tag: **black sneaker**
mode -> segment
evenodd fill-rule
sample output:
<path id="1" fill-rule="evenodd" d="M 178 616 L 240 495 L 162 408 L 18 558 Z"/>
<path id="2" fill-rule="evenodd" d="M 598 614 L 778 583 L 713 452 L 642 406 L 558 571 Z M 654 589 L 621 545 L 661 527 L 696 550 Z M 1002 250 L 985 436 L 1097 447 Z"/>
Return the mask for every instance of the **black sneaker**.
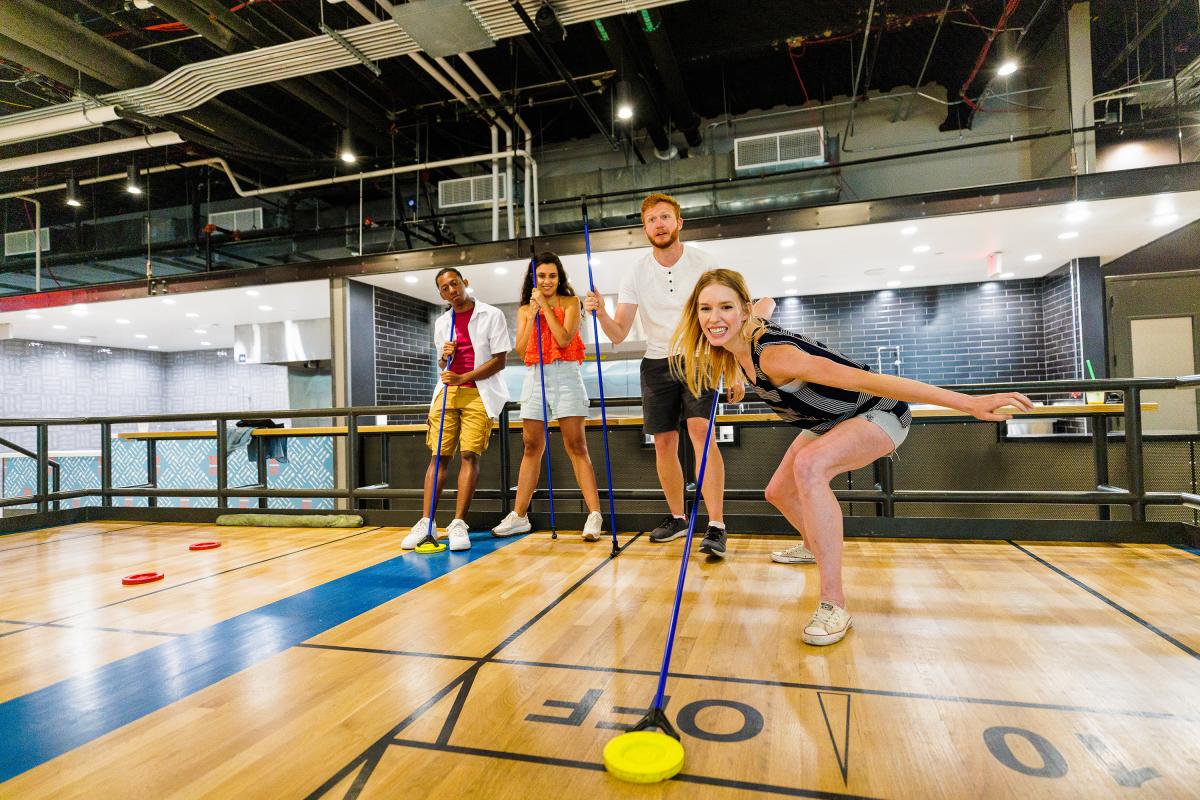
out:
<path id="1" fill-rule="evenodd" d="M 668 542 L 686 535 L 688 527 L 688 520 L 668 514 L 650 534 L 650 541 L 656 543 Z"/>
<path id="2" fill-rule="evenodd" d="M 724 528 L 720 528 L 716 526 L 710 525 L 707 529 L 706 533 L 699 548 L 700 551 L 711 557 L 718 558 L 724 558 L 726 547 L 727 532 Z"/>

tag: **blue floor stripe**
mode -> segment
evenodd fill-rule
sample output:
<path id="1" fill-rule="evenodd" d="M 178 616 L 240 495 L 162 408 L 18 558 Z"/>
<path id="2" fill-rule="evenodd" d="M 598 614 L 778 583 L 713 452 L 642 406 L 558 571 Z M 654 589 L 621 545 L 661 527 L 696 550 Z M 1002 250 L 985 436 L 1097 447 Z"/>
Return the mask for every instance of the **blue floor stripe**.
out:
<path id="1" fill-rule="evenodd" d="M 408 555 L 391 559 L 66 680 L 0 704 L 0 730 L 5 732 L 6 743 L 0 750 L 0 783 L 263 661 L 522 537 L 499 539 L 487 534 L 473 534 L 471 551 L 445 552 L 428 556 Z"/>

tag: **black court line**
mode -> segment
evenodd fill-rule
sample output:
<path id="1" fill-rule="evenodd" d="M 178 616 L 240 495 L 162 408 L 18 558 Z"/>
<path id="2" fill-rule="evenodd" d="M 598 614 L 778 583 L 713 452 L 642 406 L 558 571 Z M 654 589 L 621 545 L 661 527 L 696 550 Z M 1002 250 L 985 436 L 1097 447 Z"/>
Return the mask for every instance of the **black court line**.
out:
<path id="1" fill-rule="evenodd" d="M 323 796 L 349 775 L 359 770 L 354 782 L 346 794 L 345 798 L 357 798 L 377 765 L 382 759 L 390 742 L 409 726 L 453 691 L 474 678 L 480 668 L 545 616 L 596 574 L 616 558 L 612 555 L 607 555 L 602 562 L 595 566 L 536 614 L 483 656 L 472 660 L 475 662 L 357 756 L 342 767 L 305 798 L 311 800 Z M 643 532 L 639 532 L 618 549 L 618 554 L 626 549 L 641 537 Z M 453 725 L 448 717 L 442 733 L 448 738 L 453 731 Z M 465 704 L 465 692 L 456 699 L 456 706 L 461 710 L 458 700 Z M 452 708 L 453 722 L 457 723 L 457 716 Z"/>
<path id="2" fill-rule="evenodd" d="M 203 576 L 113 602 L 94 608 L 74 613 L 42 624 L 59 623 L 81 615 L 93 613 L 104 609 L 175 589 L 222 575 L 262 564 L 271 561 L 353 538 L 375 531 L 380 530 L 382 526 L 377 526 L 342 537 L 284 553 Z M 17 634 L 27 629 L 0 633 L 0 638 Z"/>
<path id="3" fill-rule="evenodd" d="M 162 523 L 145 523 L 143 524 L 134 524 L 115 529 L 99 531 L 82 535 L 61 538 L 8 548 L 0 548 L 0 553 L 6 553 L 29 548 L 68 542 L 100 535 L 122 532 L 138 528 L 155 526 Z M 21 535 L 20 533 L 6 534 L 7 535 Z M 26 531 L 25 533 L 32 533 L 35 531 Z M 75 523 L 79 524 L 90 524 L 88 523 Z"/>
<path id="4" fill-rule="evenodd" d="M 1017 708 L 1109 716 L 1126 716 L 1138 718 L 1185 722 L 1200 722 L 1200 718 L 1171 713 L 1123 709 L 1109 709 L 991 698 L 887 690 L 741 677 L 676 672 L 672 671 L 667 674 L 671 679 L 705 681 L 824 692 L 838 692 L 866 696 Z M 492 658 L 489 663 L 502 665 L 657 677 L 658 670 L 558 663 L 514 659 Z M 304 643 L 301 647 L 449 660 L 478 661 L 477 657 L 458 655 Z"/>
<path id="5" fill-rule="evenodd" d="M 605 772 L 603 765 L 591 762 L 502 751 L 442 744 L 396 738 L 390 740 L 389 744 L 434 751 L 499 759 L 551 766 L 572 768 L 596 772 Z M 680 773 L 669 780 L 795 797 L 816 798 L 823 800 L 873 800 L 868 796 L 818 790 L 810 790 L 771 784 L 727 779 L 684 773 Z"/>
<path id="6" fill-rule="evenodd" d="M 52 622 L 41 622 L 21 620 L 0 619 L 0 623 L 26 626 L 31 627 L 43 627 L 123 633 L 176 638 L 185 635 L 180 633 L 97 626 L 74 625 Z"/>
<path id="7" fill-rule="evenodd" d="M 1009 544 L 1090 594 L 1125 616 L 1181 650 L 1195 659 L 1200 660 L 1200 653 L 1136 614 L 1122 606 L 1095 589 L 1013 541 L 1009 540 Z"/>

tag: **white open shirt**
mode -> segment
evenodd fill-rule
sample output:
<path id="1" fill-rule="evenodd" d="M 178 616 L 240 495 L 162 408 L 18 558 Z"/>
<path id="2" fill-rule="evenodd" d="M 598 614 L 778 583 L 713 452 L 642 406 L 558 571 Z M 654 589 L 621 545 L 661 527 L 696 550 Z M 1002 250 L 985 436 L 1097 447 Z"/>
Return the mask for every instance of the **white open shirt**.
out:
<path id="1" fill-rule="evenodd" d="M 507 326 L 507 321 L 501 310 L 475 299 L 475 306 L 467 327 L 474 351 L 476 369 L 497 354 L 510 352 L 514 345 Z M 486 412 L 493 420 L 498 418 L 504 404 L 510 399 L 507 387 L 500 371 L 490 377 L 475 381 Z M 451 311 L 447 310 L 434 322 L 434 341 L 436 358 L 440 360 L 443 347 L 450 338 Z M 430 406 L 438 401 L 444 386 L 439 377 Z"/>

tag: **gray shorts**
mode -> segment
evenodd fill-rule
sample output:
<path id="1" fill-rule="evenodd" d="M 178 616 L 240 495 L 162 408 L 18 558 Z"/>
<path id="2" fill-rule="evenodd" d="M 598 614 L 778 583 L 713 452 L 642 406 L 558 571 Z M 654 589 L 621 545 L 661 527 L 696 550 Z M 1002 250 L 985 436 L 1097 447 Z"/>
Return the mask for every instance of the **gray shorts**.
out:
<path id="1" fill-rule="evenodd" d="M 870 421 L 882 429 L 892 441 L 894 446 L 892 454 L 894 455 L 899 446 L 905 441 L 911 426 L 904 426 L 896 415 L 886 411 L 872 410 L 857 417 Z M 818 438 L 823 434 L 804 429 L 801 434 L 813 439 Z"/>
<path id="2" fill-rule="evenodd" d="M 545 393 L 550 419 L 589 416 L 589 402 L 582 376 L 581 366 L 578 362 L 557 360 L 544 366 Z M 535 364 L 528 367 L 521 395 L 521 419 L 543 421 L 542 393 L 541 389 L 542 379 L 539 366 Z"/>
<path id="3" fill-rule="evenodd" d="M 697 417 L 707 420 L 711 411 L 714 392 L 710 390 L 695 398 L 686 386 L 671 373 L 668 359 L 645 359 L 641 360 L 640 369 L 643 415 L 643 432 L 647 434 L 658 434 L 677 430 L 682 419 Z"/>

